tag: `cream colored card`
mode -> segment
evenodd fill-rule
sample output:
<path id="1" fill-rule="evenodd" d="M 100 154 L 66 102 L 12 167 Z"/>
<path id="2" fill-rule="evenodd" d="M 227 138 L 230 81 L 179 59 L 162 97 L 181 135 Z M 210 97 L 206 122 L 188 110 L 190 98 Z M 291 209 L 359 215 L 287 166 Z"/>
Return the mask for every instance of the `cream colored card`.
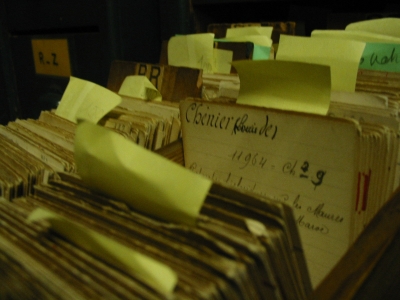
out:
<path id="1" fill-rule="evenodd" d="M 138 277 L 153 288 L 163 294 L 168 295 L 172 293 L 176 285 L 178 279 L 176 273 L 167 266 L 149 257 L 131 249 L 110 238 L 91 229 L 81 225 L 52 211 L 41 208 L 37 208 L 29 215 L 28 220 L 32 222 L 37 221 L 44 220 L 50 223 L 52 230 L 53 230 L 77 246 L 87 251 L 91 254 L 124 271 Z"/>
<path id="2" fill-rule="evenodd" d="M 331 94 L 331 101 L 341 103 L 354 105 L 355 106 L 368 107 L 372 109 L 388 109 L 388 97 L 383 95 L 369 93 L 361 92 L 356 92 L 352 93 L 346 92 L 337 92 L 333 91 Z"/>
<path id="3" fill-rule="evenodd" d="M 78 124 L 75 137 L 75 157 L 78 173 L 89 187 L 101 191 L 110 196 L 125 202 L 132 207 L 151 216 L 172 222 L 184 223 L 191 225 L 195 224 L 197 216 L 212 184 L 210 180 L 191 172 L 169 160 L 129 141 L 112 131 L 89 122 L 83 122 Z"/>
<path id="4" fill-rule="evenodd" d="M 125 96 L 146 100 L 162 101 L 162 95 L 157 89 L 149 80 L 146 76 L 136 75 L 127 76 L 124 80 L 119 90 L 118 94 Z"/>
<path id="5" fill-rule="evenodd" d="M 375 19 L 356 22 L 350 24 L 346 26 L 346 31 L 362 31 L 379 34 L 400 38 L 400 30 L 399 32 L 400 24 L 400 18 L 378 18 L 380 19 Z"/>
<path id="6" fill-rule="evenodd" d="M 233 65 L 238 72 L 240 80 L 240 89 L 237 103 L 242 104 L 253 105 L 288 110 L 306 112 L 325 115 L 328 111 L 331 91 L 330 88 L 331 83 L 330 70 L 328 66 L 288 61 L 276 61 L 272 60 L 258 61 L 234 61 Z"/>
<path id="7" fill-rule="evenodd" d="M 295 61 L 302 62 L 313 63 L 330 66 L 331 72 L 332 90 L 341 91 L 354 92 L 359 64 L 361 58 L 365 47 L 365 43 L 340 39 L 317 39 L 306 37 L 301 37 L 285 35 L 281 35 L 278 49 L 276 57 L 277 60 Z"/>
<path id="8" fill-rule="evenodd" d="M 214 34 L 210 33 L 179 35 L 171 37 L 168 43 L 168 64 L 174 66 L 178 66 L 202 69 L 204 73 L 214 73 L 214 52 L 213 48 L 214 38 Z"/>
<path id="9" fill-rule="evenodd" d="M 180 133 L 180 129 L 179 110 L 178 103 L 174 102 L 169 102 L 165 101 L 159 102 L 154 102 L 150 101 L 146 102 L 133 98 L 123 97 L 120 106 L 132 111 L 145 112 L 152 113 L 157 115 L 168 120 L 168 124 L 165 142 L 166 145 L 174 141 L 179 138 Z"/>
<path id="10" fill-rule="evenodd" d="M 121 97 L 109 90 L 103 87 L 91 82 L 74 77 L 70 77 L 70 81 L 56 110 L 56 115 L 60 116 L 72 122 L 76 123 L 78 119 L 84 119 L 96 123 L 121 102 Z"/>
<path id="11" fill-rule="evenodd" d="M 311 277 L 314 287 L 324 278 L 350 246 L 350 231 L 358 169 L 357 158 L 360 133 L 357 123 L 348 120 L 332 118 L 315 115 L 275 110 L 258 107 L 186 100 L 181 102 L 182 129 L 185 158 L 185 166 L 194 172 L 231 186 L 272 198 L 292 206 L 301 237 Z"/>

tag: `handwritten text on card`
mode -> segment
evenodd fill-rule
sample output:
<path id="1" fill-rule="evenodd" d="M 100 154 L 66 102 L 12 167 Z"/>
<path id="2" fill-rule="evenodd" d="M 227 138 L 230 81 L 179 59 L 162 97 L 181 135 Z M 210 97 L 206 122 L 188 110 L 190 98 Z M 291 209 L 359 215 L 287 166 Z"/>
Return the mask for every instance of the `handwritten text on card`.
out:
<path id="1" fill-rule="evenodd" d="M 355 196 L 356 176 L 356 155 L 359 134 L 356 123 L 336 118 L 323 117 L 310 114 L 283 111 L 257 107 L 186 100 L 181 103 L 182 128 L 185 162 L 186 167 L 215 181 L 275 199 L 292 206 L 304 247 L 313 284 L 317 284 L 326 274 L 348 248 L 350 239 L 350 217 Z M 318 258 L 313 254 L 319 252 Z"/>
<path id="2" fill-rule="evenodd" d="M 367 43 L 364 50 L 360 63 L 359 68 L 362 69 L 374 70 L 392 72 L 400 72 L 400 45 L 396 44 L 372 43 Z"/>

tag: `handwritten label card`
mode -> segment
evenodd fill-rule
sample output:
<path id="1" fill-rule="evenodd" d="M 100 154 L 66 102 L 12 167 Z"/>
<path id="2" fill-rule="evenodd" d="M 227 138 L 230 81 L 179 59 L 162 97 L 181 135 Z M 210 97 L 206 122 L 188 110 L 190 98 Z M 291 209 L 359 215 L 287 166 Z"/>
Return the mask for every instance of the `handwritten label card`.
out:
<path id="1" fill-rule="evenodd" d="M 186 100 L 181 103 L 182 127 L 186 167 L 213 180 L 276 199 L 292 206 L 299 229 L 313 285 L 316 286 L 331 269 L 348 248 L 350 236 L 351 218 L 355 196 L 356 171 L 358 167 L 356 161 L 359 138 L 358 127 L 356 123 L 346 120 L 299 113 L 246 106 Z"/>
<path id="2" fill-rule="evenodd" d="M 374 70 L 392 72 L 400 72 L 400 44 L 376 43 L 367 43 L 363 53 L 360 63 L 359 68 L 362 69 Z"/>

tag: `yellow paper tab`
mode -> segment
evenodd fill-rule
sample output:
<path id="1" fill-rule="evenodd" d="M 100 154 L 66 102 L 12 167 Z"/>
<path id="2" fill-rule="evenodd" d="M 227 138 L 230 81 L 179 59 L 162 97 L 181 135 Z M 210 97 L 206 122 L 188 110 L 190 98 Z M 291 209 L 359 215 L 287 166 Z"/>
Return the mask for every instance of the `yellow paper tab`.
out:
<path id="1" fill-rule="evenodd" d="M 341 91 L 354 92 L 359 64 L 361 58 L 365 47 L 365 43 L 356 41 L 352 41 L 340 39 L 318 39 L 285 35 L 281 35 L 276 60 L 294 61 L 327 65 L 331 67 L 332 90 Z"/>
<path id="2" fill-rule="evenodd" d="M 231 65 L 233 57 L 233 51 L 214 48 L 214 73 L 225 74 L 230 74 L 231 69 Z"/>
<path id="3" fill-rule="evenodd" d="M 89 187 L 99 190 L 110 196 L 123 201 L 135 209 L 155 217 L 168 221 L 194 225 L 202 205 L 212 184 L 210 180 L 192 172 L 177 164 L 163 157 L 133 143 L 114 132 L 103 127 L 87 122 L 83 122 L 77 125 L 75 137 L 75 157 L 78 173 Z"/>
<path id="4" fill-rule="evenodd" d="M 359 69 L 364 69 L 391 72 L 399 72 L 398 56 L 400 45 L 400 38 L 363 31 L 343 30 L 317 30 L 312 32 L 312 38 L 332 38 L 357 41 L 365 42 L 366 44 L 359 65 Z"/>
<path id="5" fill-rule="evenodd" d="M 312 38 L 317 37 L 327 38 L 340 39 L 344 39 L 358 41 L 370 43 L 381 43 L 400 44 L 400 38 L 374 33 L 364 31 L 342 30 L 314 30 L 311 35 Z"/>
<path id="6" fill-rule="evenodd" d="M 162 99 L 162 95 L 157 89 L 149 80 L 146 76 L 136 75 L 128 76 L 124 79 L 119 91 L 118 94 L 125 96 L 146 100 L 161 101 Z"/>
<path id="7" fill-rule="evenodd" d="M 124 245 L 97 232 L 74 222 L 51 211 L 41 208 L 37 208 L 28 216 L 28 221 L 32 221 L 45 220 L 50 223 L 52 230 L 53 230 L 77 246 L 84 249 L 91 254 L 124 271 L 142 280 L 156 290 L 163 294 L 168 294 L 172 293 L 176 285 L 178 279 L 176 273 L 167 266 L 150 257 L 133 250 Z"/>
<path id="8" fill-rule="evenodd" d="M 382 18 L 378 19 L 368 20 L 352 23 L 346 26 L 346 31 L 362 31 L 379 34 L 385 35 L 393 37 L 400 38 L 400 30 L 399 32 L 400 24 L 400 18 Z"/>
<path id="9" fill-rule="evenodd" d="M 250 61 L 244 60 L 233 62 L 233 65 L 238 72 L 240 80 L 240 91 L 237 103 L 251 105 L 288 110 L 306 112 L 325 115 L 328 111 L 330 100 L 330 85 L 331 83 L 329 66 L 294 62 L 268 60 L 262 61 Z"/>
<path id="10" fill-rule="evenodd" d="M 68 44 L 68 39 L 31 39 L 32 46 L 33 56 L 35 66 L 35 70 L 37 74 L 51 75 L 56 76 L 68 77 L 71 76 L 71 69 Z"/>
<path id="11" fill-rule="evenodd" d="M 88 81 L 71 76 L 69 83 L 56 110 L 56 115 L 57 115 L 76 123 L 78 119 L 84 119 L 96 123 L 122 101 L 120 96 L 105 88 Z"/>
<path id="12" fill-rule="evenodd" d="M 213 65 L 214 55 L 213 46 L 214 38 L 214 34 L 210 33 L 205 33 L 199 34 L 180 35 L 171 37 L 168 43 L 168 64 L 174 66 L 178 66 L 202 69 L 204 73 L 213 73 L 214 69 Z"/>
<path id="13" fill-rule="evenodd" d="M 228 38 L 242 36 L 260 35 L 265 36 L 269 38 L 271 38 L 273 27 L 271 26 L 247 26 L 245 27 L 240 27 L 228 28 L 226 34 L 226 38 Z"/>

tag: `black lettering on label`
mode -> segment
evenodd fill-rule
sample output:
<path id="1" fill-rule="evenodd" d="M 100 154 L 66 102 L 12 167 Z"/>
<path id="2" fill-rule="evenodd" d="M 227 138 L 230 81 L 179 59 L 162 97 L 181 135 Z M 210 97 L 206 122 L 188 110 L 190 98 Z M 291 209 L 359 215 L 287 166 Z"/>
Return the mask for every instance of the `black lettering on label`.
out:
<path id="1" fill-rule="evenodd" d="M 385 65 L 389 63 L 398 63 L 398 54 L 394 52 L 397 49 L 393 48 L 390 57 L 384 54 L 384 56 L 379 58 L 377 54 L 375 53 L 372 54 L 370 60 L 370 64 L 372 67 L 375 63 L 381 65 Z"/>
<path id="2" fill-rule="evenodd" d="M 201 104 L 192 103 L 186 110 L 186 121 L 189 123 L 193 123 L 197 125 L 213 127 L 213 128 L 222 129 L 226 130 L 228 128 L 230 120 L 234 117 L 221 116 L 221 114 L 219 111 L 217 114 L 209 113 L 209 106 L 205 106 Z"/>
<path id="3" fill-rule="evenodd" d="M 56 53 L 52 53 L 53 59 L 53 65 L 58 66 L 57 57 Z"/>
<path id="4" fill-rule="evenodd" d="M 144 64 L 140 64 L 139 66 L 138 75 L 146 75 L 147 70 L 147 66 Z"/>
<path id="5" fill-rule="evenodd" d="M 39 54 L 39 60 L 41 64 L 45 64 L 44 60 L 44 56 L 42 52 L 37 53 Z"/>
<path id="6" fill-rule="evenodd" d="M 161 73 L 161 68 L 157 66 L 152 66 L 149 79 L 154 85 L 157 89 L 158 87 L 158 79 Z"/>

